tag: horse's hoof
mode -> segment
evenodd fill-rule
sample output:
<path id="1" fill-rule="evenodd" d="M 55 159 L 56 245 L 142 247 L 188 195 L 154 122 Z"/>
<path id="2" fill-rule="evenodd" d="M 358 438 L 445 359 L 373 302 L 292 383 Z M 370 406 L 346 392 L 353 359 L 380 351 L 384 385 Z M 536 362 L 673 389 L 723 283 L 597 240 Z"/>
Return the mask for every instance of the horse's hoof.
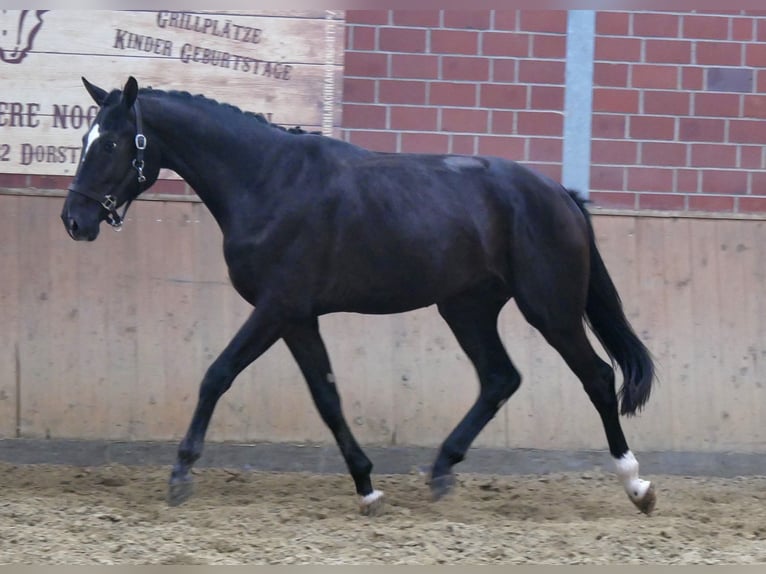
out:
<path id="1" fill-rule="evenodd" d="M 650 484 L 649 488 L 644 495 L 640 500 L 631 499 L 635 506 L 643 513 L 649 515 L 654 510 L 656 503 L 656 495 L 654 485 Z"/>
<path id="2" fill-rule="evenodd" d="M 383 492 L 374 489 L 371 494 L 360 497 L 359 507 L 360 513 L 365 516 L 378 516 L 383 513 L 384 505 L 384 496 Z"/>
<path id="3" fill-rule="evenodd" d="M 438 501 L 453 491 L 456 481 L 454 473 L 449 473 L 436 477 L 432 477 L 429 483 L 433 502 Z"/>
<path id="4" fill-rule="evenodd" d="M 174 507 L 180 505 L 190 498 L 193 492 L 193 483 L 191 477 L 185 477 L 180 479 L 171 479 L 168 489 L 167 498 L 168 505 Z"/>

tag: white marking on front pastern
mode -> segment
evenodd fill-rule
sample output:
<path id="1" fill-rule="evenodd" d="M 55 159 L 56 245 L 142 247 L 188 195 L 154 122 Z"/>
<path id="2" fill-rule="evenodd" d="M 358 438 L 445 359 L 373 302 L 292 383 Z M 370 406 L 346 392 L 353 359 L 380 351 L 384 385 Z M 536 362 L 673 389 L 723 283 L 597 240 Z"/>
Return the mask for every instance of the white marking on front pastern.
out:
<path id="1" fill-rule="evenodd" d="M 95 123 L 92 127 L 88 134 L 85 149 L 83 155 L 83 160 L 93 143 L 99 138 L 100 134 L 100 127 L 98 123 Z"/>
<path id="2" fill-rule="evenodd" d="M 615 459 L 616 473 L 622 481 L 627 494 L 633 500 L 642 501 L 651 485 L 650 482 L 639 478 L 639 463 L 632 452 L 628 451 L 619 459 Z"/>

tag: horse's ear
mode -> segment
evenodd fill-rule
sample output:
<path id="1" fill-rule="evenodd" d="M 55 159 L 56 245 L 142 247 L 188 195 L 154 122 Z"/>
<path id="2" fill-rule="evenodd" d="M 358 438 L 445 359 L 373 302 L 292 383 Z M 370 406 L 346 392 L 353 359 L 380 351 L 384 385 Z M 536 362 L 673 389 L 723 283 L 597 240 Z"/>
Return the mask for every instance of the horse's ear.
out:
<path id="1" fill-rule="evenodd" d="M 130 76 L 127 81 L 123 89 L 122 96 L 122 102 L 125 107 L 129 109 L 133 106 L 138 94 L 138 85 L 136 79 L 132 76 Z"/>
<path id="2" fill-rule="evenodd" d="M 102 106 L 107 96 L 108 95 L 106 91 L 90 83 L 85 77 L 80 77 L 86 89 L 97 105 Z"/>

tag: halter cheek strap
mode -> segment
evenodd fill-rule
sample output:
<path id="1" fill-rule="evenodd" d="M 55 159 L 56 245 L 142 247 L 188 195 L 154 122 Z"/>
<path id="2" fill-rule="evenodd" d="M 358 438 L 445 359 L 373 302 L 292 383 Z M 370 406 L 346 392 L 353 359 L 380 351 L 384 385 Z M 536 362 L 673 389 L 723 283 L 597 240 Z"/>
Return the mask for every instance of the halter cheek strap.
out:
<path id="1" fill-rule="evenodd" d="M 68 191 L 80 194 L 99 203 L 107 212 L 106 220 L 113 229 L 117 231 L 121 229 L 127 210 L 134 199 L 129 199 L 125 204 L 121 215 L 116 211 L 117 200 L 114 196 L 109 194 L 102 196 L 93 192 L 80 190 L 74 187 L 70 187 Z M 132 164 L 137 172 L 137 179 L 139 187 L 138 195 L 144 191 L 144 185 L 146 178 L 143 172 L 145 166 L 144 159 L 144 154 L 147 143 L 147 139 L 143 132 L 142 118 L 141 115 L 139 102 L 137 98 L 134 103 L 134 107 L 136 119 L 136 135 L 134 139 L 136 150 L 136 157 L 132 160 Z"/>

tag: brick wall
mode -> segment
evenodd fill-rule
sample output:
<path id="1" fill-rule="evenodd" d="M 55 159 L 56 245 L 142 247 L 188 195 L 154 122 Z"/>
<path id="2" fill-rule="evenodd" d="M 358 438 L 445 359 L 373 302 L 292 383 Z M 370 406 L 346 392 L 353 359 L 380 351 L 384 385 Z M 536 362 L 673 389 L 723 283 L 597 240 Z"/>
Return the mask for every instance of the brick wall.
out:
<path id="1" fill-rule="evenodd" d="M 728 13 L 604 12 L 597 13 L 593 98 L 591 199 L 603 207 L 731 212 L 766 212 L 766 123 L 766 12 L 737 11 Z M 498 155 L 521 161 L 559 179 L 561 175 L 566 31 L 565 11 L 347 11 L 343 138 L 382 151 L 477 153 Z"/>

